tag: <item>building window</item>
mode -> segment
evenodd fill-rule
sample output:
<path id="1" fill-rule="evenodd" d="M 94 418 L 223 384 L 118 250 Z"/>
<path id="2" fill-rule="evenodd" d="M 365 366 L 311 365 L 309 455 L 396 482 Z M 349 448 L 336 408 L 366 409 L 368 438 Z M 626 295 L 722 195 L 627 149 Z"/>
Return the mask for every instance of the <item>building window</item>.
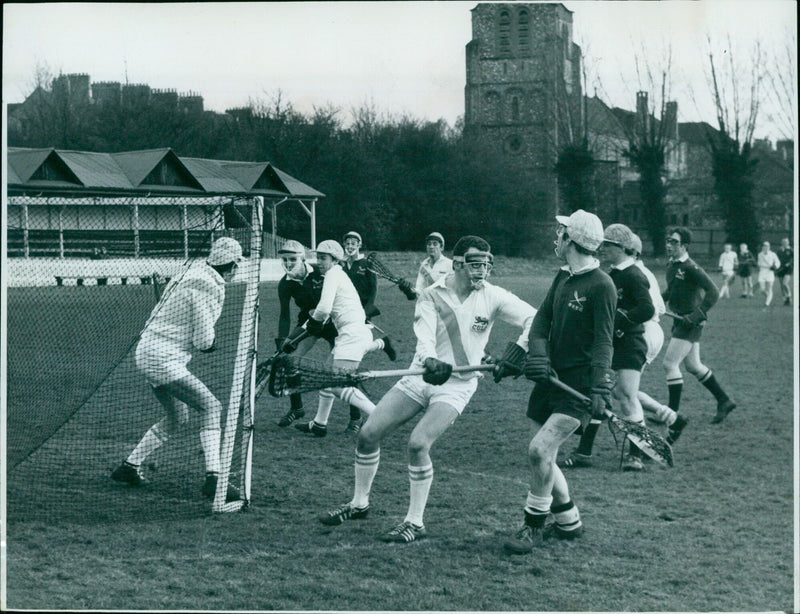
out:
<path id="1" fill-rule="evenodd" d="M 530 49 L 529 40 L 530 33 L 529 32 L 529 14 L 527 10 L 521 10 L 518 15 L 518 47 L 520 54 L 528 54 Z"/>
<path id="2" fill-rule="evenodd" d="M 511 22 L 510 13 L 505 10 L 500 13 L 499 18 L 498 41 L 500 54 L 505 55 L 509 55 L 511 50 L 510 46 Z"/>

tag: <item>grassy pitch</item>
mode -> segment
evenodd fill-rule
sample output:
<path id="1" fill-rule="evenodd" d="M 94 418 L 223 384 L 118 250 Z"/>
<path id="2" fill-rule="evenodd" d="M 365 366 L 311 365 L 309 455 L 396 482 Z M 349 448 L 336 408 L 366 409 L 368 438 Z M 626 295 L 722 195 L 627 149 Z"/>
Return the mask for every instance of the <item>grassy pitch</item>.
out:
<path id="1" fill-rule="evenodd" d="M 735 298 L 717 303 L 704 333 L 701 356 L 740 405 L 721 425 L 708 424 L 716 409 L 710 394 L 687 373 L 681 412 L 691 420 L 675 450 L 676 467 L 668 471 L 652 465 L 642 474 L 620 473 L 614 442 L 605 426 L 597 436 L 595 468 L 566 471 L 573 498 L 584 517 L 585 537 L 573 543 L 548 542 L 531 556 L 513 557 L 503 554 L 501 542 L 519 526 L 527 488 L 526 452 L 531 424 L 523 415 L 531 385 L 527 380 L 483 381 L 465 412 L 433 448 L 434 480 L 425 517 L 429 538 L 409 545 L 388 545 L 375 538 L 405 516 L 408 497 L 406 444 L 413 422 L 384 441 L 369 518 L 328 529 L 315 520 L 318 514 L 348 501 L 352 495 L 354 439 L 341 432 L 347 424 L 347 409 L 337 401 L 324 440 L 276 426 L 289 401 L 262 397 L 256 408 L 252 504 L 245 513 L 178 520 L 109 522 L 101 511 L 79 522 L 18 522 L 8 526 L 6 607 L 18 609 L 173 610 L 715 611 L 793 610 L 793 488 L 793 309 L 777 303 L 766 313 L 757 300 Z M 383 313 L 375 322 L 392 336 L 400 356 L 393 365 L 383 353 L 369 354 L 362 366 L 376 369 L 407 365 L 414 351 L 413 306 L 396 288 L 381 283 L 378 304 Z M 543 298 L 553 271 L 493 279 L 537 307 Z M 262 285 L 260 354 L 271 355 L 277 320 L 276 283 Z M 642 389 L 665 402 L 666 386 L 659 362 L 644 373 Z M 499 354 L 515 333 L 503 325 L 495 326 L 489 350 Z M 392 382 L 369 383 L 367 392 L 376 401 Z M 315 410 L 316 394 L 305 396 L 309 419 Z M 577 436 L 561 452 L 568 453 L 577 442 Z M 16 378 L 41 376 L 14 372 Z M 17 391 L 27 382 L 14 381 Z"/>

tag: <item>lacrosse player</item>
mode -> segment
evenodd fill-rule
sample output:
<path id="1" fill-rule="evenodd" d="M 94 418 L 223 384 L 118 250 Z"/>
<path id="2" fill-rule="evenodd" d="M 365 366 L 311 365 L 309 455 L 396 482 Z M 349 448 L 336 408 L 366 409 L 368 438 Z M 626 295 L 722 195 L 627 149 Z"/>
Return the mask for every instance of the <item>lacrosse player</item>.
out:
<path id="1" fill-rule="evenodd" d="M 679 316 L 672 324 L 672 335 L 663 359 L 669 394 L 669 407 L 678 412 L 683 385 L 683 378 L 679 364 L 684 363 L 687 369 L 704 386 L 710 391 L 717 401 L 717 411 L 711 423 L 720 423 L 736 406 L 717 381 L 712 371 L 700 361 L 700 339 L 709 309 L 718 301 L 718 290 L 708 274 L 690 258 L 687 251 L 692 239 L 691 231 L 683 226 L 669 231 L 665 249 L 669 258 L 666 271 L 667 283 L 664 299 L 673 312 Z"/>
<path id="2" fill-rule="evenodd" d="M 739 264 L 737 273 L 741 279 L 742 283 L 743 291 L 741 298 L 749 298 L 753 297 L 752 267 L 756 266 L 756 261 L 752 253 L 749 250 L 747 243 L 741 243 L 739 252 L 737 256 Z"/>
<path id="3" fill-rule="evenodd" d="M 779 279 L 784 305 L 791 305 L 792 274 L 793 270 L 794 256 L 793 250 L 790 245 L 789 239 L 785 237 L 781 241 L 781 246 L 778 251 L 777 255 L 781 265 L 776 274 Z"/>
<path id="4" fill-rule="evenodd" d="M 489 244 L 478 236 L 464 236 L 454 246 L 453 272 L 423 290 L 416 303 L 414 326 L 417 343 L 412 368 L 424 368 L 426 372 L 423 376 L 407 376 L 398 381 L 379 402 L 359 433 L 355 457 L 355 481 L 353 498 L 346 504 L 319 517 L 322 524 L 336 526 L 347 520 L 363 519 L 368 516 L 370 490 L 378 468 L 382 441 L 399 427 L 421 413 L 421 418 L 412 431 L 408 443 L 410 498 L 407 513 L 403 521 L 381 536 L 382 541 L 405 543 L 427 536 L 423 516 L 433 478 L 430 450 L 435 442 L 457 419 L 477 388 L 477 373 L 452 373 L 453 366 L 480 364 L 493 324 L 499 319 L 523 330 L 516 343 L 523 354 L 527 347 L 528 332 L 536 310 L 511 293 L 486 281 L 491 269 L 493 260 Z"/>
<path id="5" fill-rule="evenodd" d="M 366 267 L 366 259 L 360 251 L 363 243 L 361 236 L 358 232 L 350 231 L 343 236 L 343 245 L 345 258 L 341 263 L 342 268 L 351 280 L 357 291 L 366 315 L 367 323 L 373 330 L 376 326 L 369 321 L 381 313 L 375 305 L 378 287 L 377 276 Z M 387 334 L 375 340 L 368 351 L 379 349 L 383 350 L 391 361 L 396 361 L 396 352 Z M 358 407 L 350 405 L 350 422 L 344 431 L 355 434 L 360 429 L 362 422 L 362 417 Z"/>
<path id="6" fill-rule="evenodd" d="M 356 370 L 365 354 L 373 344 L 372 332 L 366 323 L 366 317 L 358 294 L 352 282 L 339 264 L 345 258 L 342 246 L 333 239 L 320 242 L 316 250 L 319 268 L 324 276 L 320 299 L 306 323 L 306 329 L 312 336 L 321 337 L 324 333 L 326 320 L 330 319 L 338 332 L 332 351 L 334 369 Z M 360 389 L 352 387 L 342 388 L 327 388 L 320 391 L 317 413 L 313 420 L 307 423 L 294 424 L 296 429 L 323 438 L 327 433 L 327 423 L 335 398 L 340 398 L 368 416 L 375 406 Z"/>
<path id="7" fill-rule="evenodd" d="M 150 428 L 124 462 L 112 472 L 111 479 L 138 487 L 146 481 L 140 472 L 140 467 L 147 457 L 165 443 L 178 428 L 189 421 L 188 408 L 193 407 L 202 413 L 200 440 L 205 460 L 206 472 L 201 492 L 205 497 L 214 498 L 220 468 L 220 424 L 222 405 L 206 385 L 188 370 L 187 365 L 191 359 L 193 349 L 208 353 L 215 349 L 215 325 L 221 314 L 225 296 L 225 284 L 232 279 L 242 258 L 242 248 L 235 239 L 224 237 L 214 242 L 205 263 L 190 268 L 176 284 L 167 298 L 157 306 L 152 318 L 142 334 L 135 351 L 136 366 L 151 386 L 155 397 L 164 408 L 166 416 Z M 228 500 L 239 499 L 235 487 L 228 485 Z"/>
<path id="8" fill-rule="evenodd" d="M 738 258 L 736 253 L 732 249 L 732 244 L 726 243 L 723 248 L 723 251 L 720 255 L 718 265 L 722 278 L 722 286 L 719 294 L 720 298 L 730 298 L 730 283 L 735 276 L 735 272 L 738 265 Z"/>
<path id="9" fill-rule="evenodd" d="M 611 265 L 609 274 L 615 285 L 617 296 L 617 308 L 615 312 L 612 367 L 616 376 L 616 384 L 612 393 L 623 419 L 644 425 L 643 411 L 638 396 L 641 373 L 646 361 L 647 344 L 644 338 L 644 323 L 654 315 L 655 311 L 649 291 L 649 282 L 641 270 L 635 266 L 633 256 L 634 252 L 633 233 L 625 224 L 612 224 L 605 229 L 600 255 L 605 262 Z M 590 465 L 594 440 L 601 421 L 594 419 L 583 429 L 578 448 L 560 464 L 564 467 L 576 467 Z M 631 443 L 628 453 L 622 458 L 622 471 L 643 471 L 642 452 Z"/>
<path id="10" fill-rule="evenodd" d="M 652 363 L 661 351 L 664 341 L 664 333 L 660 323 L 660 317 L 665 314 L 666 308 L 657 279 L 653 273 L 646 267 L 641 259 L 642 249 L 642 241 L 638 235 L 633 234 L 633 256 L 635 260 L 635 264 L 645 275 L 649 283 L 649 293 L 655 309 L 652 318 L 644 323 L 644 336 L 647 346 L 646 360 L 644 368 Z M 660 403 L 643 391 L 639 390 L 638 397 L 644 411 L 656 421 L 665 424 L 668 430 L 667 440 L 668 444 L 674 444 L 680 436 L 688 421 L 686 417 L 680 415 L 667 406 Z"/>
<path id="11" fill-rule="evenodd" d="M 453 261 L 442 254 L 445 244 L 443 235 L 437 232 L 432 232 L 426 238 L 426 248 L 427 256 L 420 265 L 416 281 L 412 292 L 418 295 L 426 288 L 441 278 L 452 272 L 453 268 Z"/>
<path id="12" fill-rule="evenodd" d="M 578 508 L 572 502 L 566 480 L 556 461 L 559 448 L 579 426 L 586 426 L 590 417 L 602 419 L 611 400 L 614 383 L 612 364 L 612 343 L 618 295 L 612 279 L 600 269 L 595 254 L 605 238 L 602 223 L 596 215 L 578 209 L 569 216 L 556 216 L 557 226 L 556 255 L 566 263 L 557 274 L 534 320 L 529 337 L 529 350 L 524 366 L 525 376 L 536 383 L 529 400 L 527 414 L 533 422 L 533 436 L 528 447 L 530 483 L 524 510 L 523 527 L 504 543 L 504 549 L 511 554 L 527 554 L 545 538 L 545 520 L 551 512 L 556 520 L 547 534 L 562 539 L 572 539 L 581 535 L 583 528 Z M 554 376 L 592 399 L 590 407 L 564 392 L 549 380 Z"/>
<path id="13" fill-rule="evenodd" d="M 775 272 L 780 269 L 781 264 L 777 254 L 770 249 L 770 243 L 766 241 L 762 243 L 762 248 L 758 255 L 757 260 L 759 269 L 758 280 L 760 293 L 765 294 L 765 307 L 770 306 L 773 296 L 773 289 L 775 278 Z"/>
<path id="14" fill-rule="evenodd" d="M 275 340 L 276 350 L 288 353 L 293 352 L 303 357 L 314 345 L 319 337 L 309 336 L 294 346 L 286 341 L 295 337 L 309 318 L 309 314 L 318 304 L 321 294 L 324 278 L 319 266 L 306 262 L 304 247 L 298 241 L 289 240 L 277 251 L 286 274 L 278 283 L 278 294 L 280 305 L 280 312 L 278 324 L 278 335 Z M 285 427 L 305 415 L 301 393 L 295 393 L 290 396 L 290 408 L 286 414 L 279 419 L 278 426 Z M 327 321 L 320 336 L 333 348 L 337 332 L 332 322 Z M 299 310 L 295 329 L 290 333 L 291 320 L 290 313 L 290 305 L 292 298 Z"/>

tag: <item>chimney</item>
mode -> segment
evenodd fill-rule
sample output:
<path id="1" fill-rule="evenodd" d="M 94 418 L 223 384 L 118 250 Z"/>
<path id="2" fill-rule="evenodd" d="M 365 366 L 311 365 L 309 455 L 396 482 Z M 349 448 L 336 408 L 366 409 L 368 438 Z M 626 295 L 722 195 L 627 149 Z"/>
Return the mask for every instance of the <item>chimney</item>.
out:
<path id="1" fill-rule="evenodd" d="M 642 136 L 647 135 L 649 128 L 649 118 L 648 97 L 648 93 L 644 91 L 639 91 L 636 95 L 636 113 L 635 130 L 636 134 Z"/>
<path id="2" fill-rule="evenodd" d="M 675 101 L 670 101 L 666 103 L 664 122 L 665 122 L 664 133 L 665 137 L 670 140 L 678 140 L 678 130 L 677 113 L 678 103 Z"/>

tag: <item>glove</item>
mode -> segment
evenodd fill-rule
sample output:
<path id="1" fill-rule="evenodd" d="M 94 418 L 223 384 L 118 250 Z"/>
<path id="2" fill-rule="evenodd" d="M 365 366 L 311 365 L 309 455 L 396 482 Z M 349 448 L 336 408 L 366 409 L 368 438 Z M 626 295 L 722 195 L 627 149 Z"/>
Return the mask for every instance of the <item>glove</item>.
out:
<path id="1" fill-rule="evenodd" d="M 704 323 L 707 318 L 705 313 L 699 307 L 689 314 L 684 316 L 683 320 L 688 326 L 695 327 L 703 326 Z"/>
<path id="2" fill-rule="evenodd" d="M 321 337 L 323 333 L 324 326 L 324 322 L 310 317 L 306 324 L 306 329 L 311 336 L 317 337 Z"/>
<path id="3" fill-rule="evenodd" d="M 423 375 L 423 380 L 428 383 L 434 385 L 440 385 L 445 383 L 449 378 L 452 373 L 453 367 L 451 364 L 441 361 L 435 358 L 430 357 L 425 359 L 423 366 L 426 372 Z"/>
<path id="4" fill-rule="evenodd" d="M 590 410 L 592 417 L 596 419 L 601 419 L 605 418 L 607 408 L 611 406 L 612 391 L 616 382 L 615 381 L 614 373 L 611 369 L 594 368 L 592 374 L 592 384 L 590 394 L 591 403 Z"/>
<path id="5" fill-rule="evenodd" d="M 401 291 L 405 294 L 408 300 L 415 300 L 417 295 L 415 291 L 412 287 L 410 283 L 405 279 L 400 279 L 397 285 Z"/>
<path id="6" fill-rule="evenodd" d="M 512 376 L 516 378 L 522 375 L 525 362 L 526 354 L 522 347 L 513 342 L 509 342 L 506 347 L 505 353 L 495 367 L 493 371 L 494 382 L 498 383 L 505 377 Z"/>
<path id="7" fill-rule="evenodd" d="M 284 343 L 288 340 L 284 337 L 276 337 L 275 339 L 275 343 L 276 351 L 279 352 L 284 351 L 283 349 Z"/>
<path id="8" fill-rule="evenodd" d="M 377 307 L 373 304 L 368 304 L 364 306 L 365 314 L 366 318 L 369 319 L 377 316 L 381 313 Z"/>

